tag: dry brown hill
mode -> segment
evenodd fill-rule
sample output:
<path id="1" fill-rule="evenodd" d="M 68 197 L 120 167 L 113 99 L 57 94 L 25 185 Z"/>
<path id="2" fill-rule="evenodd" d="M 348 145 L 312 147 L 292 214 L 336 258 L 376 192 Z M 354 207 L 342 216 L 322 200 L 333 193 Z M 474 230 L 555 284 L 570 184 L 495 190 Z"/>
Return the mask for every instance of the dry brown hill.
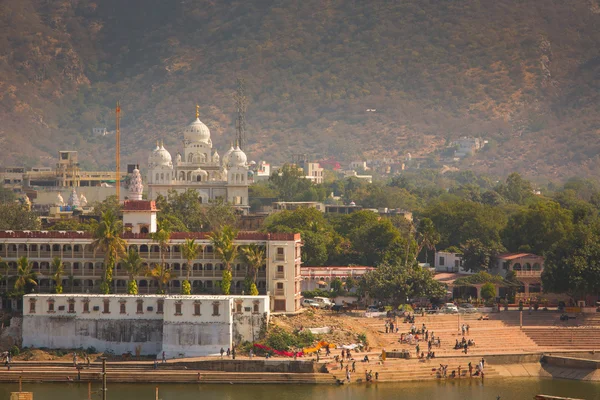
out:
<path id="1" fill-rule="evenodd" d="M 279 0 L 257 1 L 161 0 L 4 0 L 0 5 L 0 141 L 4 150 L 0 164 L 50 164 L 58 148 L 79 149 L 85 167 L 107 168 L 114 163 L 112 137 L 93 137 L 90 128 L 101 125 L 114 130 L 112 109 L 117 98 L 122 101 L 124 162 L 144 162 L 155 140 L 163 138 L 169 151 L 180 147 L 180 129 L 192 119 L 195 103 L 200 103 L 202 118 L 211 128 L 214 140 L 221 151 L 233 137 L 234 107 L 232 97 L 236 76 L 246 78 L 250 99 L 248 118 L 250 157 L 287 161 L 295 151 L 345 159 L 410 154 L 430 158 L 432 165 L 439 165 L 439 152 L 449 140 L 467 134 L 490 139 L 489 149 L 463 163 L 462 167 L 501 174 L 517 170 L 535 179 L 555 179 L 575 175 L 592 176 L 600 172 L 600 106 L 600 6 L 597 0 L 552 1 L 492 0 L 471 1 L 419 0 Z"/>

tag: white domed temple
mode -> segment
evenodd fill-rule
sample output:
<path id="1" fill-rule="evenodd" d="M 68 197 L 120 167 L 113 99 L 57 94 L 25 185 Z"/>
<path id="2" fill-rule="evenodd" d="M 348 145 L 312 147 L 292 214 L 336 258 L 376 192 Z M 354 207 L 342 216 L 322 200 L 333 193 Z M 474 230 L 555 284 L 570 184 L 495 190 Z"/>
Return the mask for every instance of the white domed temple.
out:
<path id="1" fill-rule="evenodd" d="M 157 143 L 156 147 L 151 153 L 148 160 L 147 184 L 148 188 L 148 199 L 155 200 L 159 194 L 166 196 L 169 190 L 173 189 L 180 193 L 188 189 L 194 189 L 198 191 L 201 202 L 206 203 L 220 198 L 247 212 L 248 208 L 248 174 L 247 155 L 237 146 L 232 146 L 222 158 L 213 147 L 209 128 L 200 119 L 197 105 L 196 112 L 196 119 L 183 130 L 183 153 L 177 153 L 174 159 L 162 143 Z"/>

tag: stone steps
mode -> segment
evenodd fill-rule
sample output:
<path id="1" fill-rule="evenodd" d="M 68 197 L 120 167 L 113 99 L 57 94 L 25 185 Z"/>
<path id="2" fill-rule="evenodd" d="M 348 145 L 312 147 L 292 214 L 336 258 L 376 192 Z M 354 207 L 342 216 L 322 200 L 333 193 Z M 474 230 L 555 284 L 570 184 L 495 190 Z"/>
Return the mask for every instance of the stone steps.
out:
<path id="1" fill-rule="evenodd" d="M 111 383 L 142 383 L 146 382 L 161 383 L 236 383 L 240 384 L 261 383 L 273 383 L 312 384 L 317 383 L 334 384 L 335 380 L 330 374 L 322 373 L 232 373 L 206 371 L 109 371 L 107 375 L 107 381 Z M 64 382 L 77 380 L 77 372 L 72 370 L 68 371 L 44 371 L 11 369 L 0 374 L 0 382 L 18 382 L 20 378 L 25 382 Z M 96 371 L 81 371 L 81 382 L 97 382 L 101 380 L 101 374 Z"/>

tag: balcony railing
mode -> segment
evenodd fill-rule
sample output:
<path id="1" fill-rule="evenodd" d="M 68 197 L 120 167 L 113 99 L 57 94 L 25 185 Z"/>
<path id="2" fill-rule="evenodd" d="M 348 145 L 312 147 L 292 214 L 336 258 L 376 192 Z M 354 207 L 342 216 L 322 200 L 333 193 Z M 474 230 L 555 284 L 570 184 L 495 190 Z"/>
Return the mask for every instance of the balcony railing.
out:
<path id="1" fill-rule="evenodd" d="M 527 271 L 520 271 L 516 270 L 518 271 L 514 271 L 517 278 L 520 277 L 541 277 L 542 271 L 543 270 L 539 270 L 533 271 L 535 270 Z"/>

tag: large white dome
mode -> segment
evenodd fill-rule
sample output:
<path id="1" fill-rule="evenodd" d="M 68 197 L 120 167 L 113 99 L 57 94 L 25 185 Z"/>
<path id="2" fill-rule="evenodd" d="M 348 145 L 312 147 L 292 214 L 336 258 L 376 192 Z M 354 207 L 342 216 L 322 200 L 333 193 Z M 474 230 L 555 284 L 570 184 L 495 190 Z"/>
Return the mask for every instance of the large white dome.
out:
<path id="1" fill-rule="evenodd" d="M 210 139 L 210 131 L 208 127 L 201 121 L 197 117 L 196 120 L 186 127 L 184 131 L 184 140 L 191 142 L 202 142 L 209 143 Z"/>
<path id="2" fill-rule="evenodd" d="M 228 164 L 232 166 L 234 166 L 241 167 L 246 166 L 247 158 L 246 154 L 237 146 L 229 156 L 229 160 Z"/>

